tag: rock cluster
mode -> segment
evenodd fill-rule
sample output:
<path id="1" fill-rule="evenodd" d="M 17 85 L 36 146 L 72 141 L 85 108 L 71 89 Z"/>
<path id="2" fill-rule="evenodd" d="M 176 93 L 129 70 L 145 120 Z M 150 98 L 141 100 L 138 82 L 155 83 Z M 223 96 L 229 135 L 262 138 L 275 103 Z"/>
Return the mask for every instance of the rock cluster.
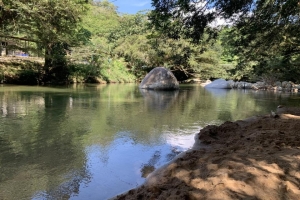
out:
<path id="1" fill-rule="evenodd" d="M 227 81 L 223 79 L 218 79 L 210 83 L 205 86 L 207 88 L 229 89 L 245 89 L 264 90 L 270 90 L 281 91 L 294 92 L 298 92 L 299 89 L 300 91 L 300 85 L 294 83 L 290 81 L 284 81 L 282 82 L 278 81 L 271 84 L 262 81 L 254 83 L 244 82 L 243 81 L 237 82 L 230 80 Z"/>

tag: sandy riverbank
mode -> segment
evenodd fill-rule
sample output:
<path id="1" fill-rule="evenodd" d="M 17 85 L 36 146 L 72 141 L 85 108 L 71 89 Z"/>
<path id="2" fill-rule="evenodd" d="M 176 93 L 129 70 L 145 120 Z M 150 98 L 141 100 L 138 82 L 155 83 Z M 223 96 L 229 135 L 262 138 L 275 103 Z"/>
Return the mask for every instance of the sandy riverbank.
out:
<path id="1" fill-rule="evenodd" d="M 233 122 L 226 122 L 219 126 L 208 126 L 201 130 L 196 137 L 196 141 L 193 149 L 186 152 L 172 162 L 151 174 L 148 178 L 145 184 L 124 194 L 114 197 L 119 200 L 126 199 L 195 199 L 215 200 L 218 199 L 222 200 L 231 199 L 268 199 L 272 200 L 287 199 L 297 200 L 300 199 L 300 108 L 291 108 L 287 109 L 283 107 L 278 110 L 278 115 L 274 116 L 271 115 L 254 117 L 246 120 Z"/>

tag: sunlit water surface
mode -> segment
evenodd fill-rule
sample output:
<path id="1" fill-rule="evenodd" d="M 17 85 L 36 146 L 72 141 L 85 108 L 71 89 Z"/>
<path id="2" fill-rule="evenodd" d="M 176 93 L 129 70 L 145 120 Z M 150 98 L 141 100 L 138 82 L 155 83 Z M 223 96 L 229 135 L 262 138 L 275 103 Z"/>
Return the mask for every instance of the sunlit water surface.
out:
<path id="1" fill-rule="evenodd" d="M 179 91 L 142 91 L 134 84 L 118 85 L 77 85 L 66 87 L 35 87 L 0 85 L 0 199 L 98 199 L 107 199 L 144 183 L 147 174 L 170 161 L 181 152 L 191 148 L 194 142 L 194 136 L 203 127 L 210 124 L 220 124 L 225 121 L 232 121 L 257 115 L 270 113 L 279 104 L 294 106 L 299 106 L 300 95 L 295 94 L 245 90 L 207 90 L 198 85 L 182 85 Z"/>

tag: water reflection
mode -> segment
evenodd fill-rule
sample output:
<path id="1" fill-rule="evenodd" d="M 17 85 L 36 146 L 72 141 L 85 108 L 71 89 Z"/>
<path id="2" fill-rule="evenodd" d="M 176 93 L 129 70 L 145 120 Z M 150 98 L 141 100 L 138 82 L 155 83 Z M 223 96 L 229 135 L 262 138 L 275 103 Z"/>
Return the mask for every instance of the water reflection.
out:
<path id="1" fill-rule="evenodd" d="M 230 90 L 229 89 L 225 89 L 209 88 L 205 88 L 205 91 L 207 91 L 211 94 L 216 97 L 219 97 L 226 96 Z"/>
<path id="2" fill-rule="evenodd" d="M 53 186 L 54 187 L 47 191 L 41 191 L 35 194 L 32 198 L 33 199 L 69 199 L 73 196 L 75 195 L 79 195 L 80 191 L 79 189 L 82 184 L 87 185 L 90 181 L 91 177 L 87 171 L 85 170 L 87 169 L 83 169 L 81 170 L 80 170 L 69 172 L 69 174 L 65 175 L 66 179 L 65 182 L 64 182 L 59 185 Z"/>
<path id="3" fill-rule="evenodd" d="M 1 92 L 1 106 L 6 112 L 2 112 L 1 127 L 3 128 L 1 136 L 1 147 L 3 148 L 0 155 L 1 166 L 0 189 L 1 190 L 0 199 L 28 199 L 39 190 L 44 192 L 48 198 L 52 199 L 58 197 L 69 197 L 79 189 L 78 182 L 89 178 L 89 172 L 85 170 L 85 153 L 80 149 L 81 144 L 76 138 L 78 133 L 84 133 L 84 126 L 74 127 L 70 129 L 66 130 L 69 125 L 68 107 L 69 101 L 68 96 L 49 92 L 41 91 L 32 92 L 30 91 L 23 91 L 24 87 L 19 88 L 13 87 L 7 91 Z M 13 89 L 22 90 L 13 92 Z M 72 172 L 72 176 L 66 176 Z"/>
<path id="4" fill-rule="evenodd" d="M 152 90 L 140 89 L 140 91 L 144 98 L 145 104 L 151 109 L 157 110 L 160 112 L 167 109 L 174 104 L 177 98 L 179 91 L 177 90 L 170 91 Z"/>
<path id="5" fill-rule="evenodd" d="M 161 157 L 161 152 L 159 151 L 155 151 L 153 155 L 150 159 L 146 164 L 142 164 L 141 169 L 141 174 L 143 178 L 146 178 L 149 174 L 155 170 L 155 166 Z"/>
<path id="6" fill-rule="evenodd" d="M 224 110 L 226 111 L 221 111 L 218 116 L 218 119 L 222 121 L 234 121 L 232 120 L 233 118 L 231 114 L 231 112 Z"/>
<path id="7" fill-rule="evenodd" d="M 210 124 L 219 124 L 228 120 L 237 120 L 255 115 L 268 113 L 279 104 L 295 106 L 299 106 L 299 94 L 292 94 L 231 90 L 212 91 L 194 85 L 183 85 L 179 91 L 154 91 L 140 90 L 136 84 L 115 85 L 73 85 L 69 87 L 34 87 L 4 86 L 0 87 L 0 106 L 1 110 L 0 125 L 0 199 L 106 199 L 143 183 L 145 177 L 153 170 L 169 161 L 181 152 L 191 147 L 194 142 L 194 136 L 201 127 Z"/>

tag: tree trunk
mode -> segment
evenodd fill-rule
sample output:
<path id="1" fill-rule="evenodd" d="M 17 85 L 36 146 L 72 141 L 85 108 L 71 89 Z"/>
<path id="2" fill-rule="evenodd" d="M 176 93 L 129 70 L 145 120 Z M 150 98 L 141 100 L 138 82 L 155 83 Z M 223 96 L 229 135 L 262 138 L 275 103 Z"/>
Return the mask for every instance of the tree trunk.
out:
<path id="1" fill-rule="evenodd" d="M 64 45 L 63 43 L 51 43 L 46 46 L 45 53 L 45 61 L 44 68 L 45 72 L 44 79 L 44 83 L 51 82 L 56 83 L 60 83 L 64 82 L 68 79 L 68 75 L 69 73 L 67 69 L 66 54 L 65 50 Z"/>
<path id="2" fill-rule="evenodd" d="M 46 45 L 45 46 L 45 58 L 44 69 L 44 73 L 43 82 L 45 83 L 50 81 L 51 77 L 51 69 L 53 66 L 52 49 L 52 45 L 50 44 Z"/>

